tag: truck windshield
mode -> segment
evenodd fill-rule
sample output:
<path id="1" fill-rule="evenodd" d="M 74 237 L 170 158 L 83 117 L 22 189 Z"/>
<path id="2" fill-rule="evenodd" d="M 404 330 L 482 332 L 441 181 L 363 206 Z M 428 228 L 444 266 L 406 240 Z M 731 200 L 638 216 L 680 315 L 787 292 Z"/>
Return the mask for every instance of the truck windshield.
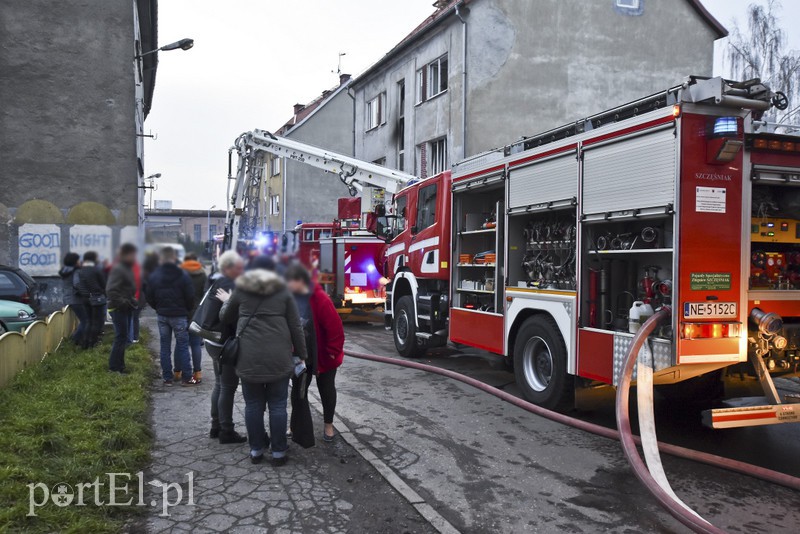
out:
<path id="1" fill-rule="evenodd" d="M 397 235 L 405 230 L 407 217 L 407 203 L 408 197 L 406 195 L 396 198 L 394 206 L 393 216 L 390 220 L 392 229 L 392 235 Z"/>

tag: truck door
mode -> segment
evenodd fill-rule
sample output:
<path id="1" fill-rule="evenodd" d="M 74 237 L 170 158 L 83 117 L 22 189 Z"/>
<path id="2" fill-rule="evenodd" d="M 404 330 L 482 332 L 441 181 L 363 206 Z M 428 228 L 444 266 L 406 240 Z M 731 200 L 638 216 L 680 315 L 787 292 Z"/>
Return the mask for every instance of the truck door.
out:
<path id="1" fill-rule="evenodd" d="M 441 179 L 435 179 L 429 184 L 421 185 L 418 191 L 415 217 L 410 221 L 412 237 L 408 250 L 409 266 L 414 273 L 421 278 L 428 278 L 435 277 L 439 274 L 441 251 L 441 214 L 439 208 L 441 195 L 445 194 L 441 189 Z"/>

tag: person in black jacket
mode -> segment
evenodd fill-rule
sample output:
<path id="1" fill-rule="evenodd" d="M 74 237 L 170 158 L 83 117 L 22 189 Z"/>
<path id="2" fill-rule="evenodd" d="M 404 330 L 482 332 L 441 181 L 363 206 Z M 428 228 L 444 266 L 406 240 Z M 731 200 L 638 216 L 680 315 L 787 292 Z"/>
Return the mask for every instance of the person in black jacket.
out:
<path id="1" fill-rule="evenodd" d="M 62 294 L 63 304 L 71 309 L 78 320 L 78 325 L 75 331 L 71 337 L 73 343 L 80 346 L 84 339 L 88 321 L 85 308 L 76 293 L 76 284 L 78 273 L 80 269 L 80 256 L 76 253 L 70 252 L 65 255 L 63 261 L 63 265 L 58 273 L 62 281 Z"/>
<path id="2" fill-rule="evenodd" d="M 194 305 L 194 287 L 188 274 L 177 265 L 177 255 L 173 247 L 164 247 L 161 252 L 161 264 L 148 279 L 145 292 L 147 303 L 157 312 L 161 346 L 160 356 L 164 385 L 169 386 L 173 385 L 173 377 L 180 373 L 183 386 L 192 386 L 198 384 L 192 375 L 189 348 L 188 316 Z M 175 338 L 175 355 L 178 371 L 173 372 L 171 353 L 173 334 Z"/>
<path id="3" fill-rule="evenodd" d="M 115 335 L 109 359 L 109 370 L 115 372 L 126 374 L 124 356 L 125 349 L 129 343 L 129 330 L 131 323 L 133 310 L 138 309 L 138 302 L 136 298 L 137 288 L 133 271 L 133 266 L 136 262 L 137 249 L 135 245 L 127 243 L 121 246 L 119 251 L 118 260 L 110 272 L 106 287 L 107 303 L 114 327 Z"/>
<path id="4" fill-rule="evenodd" d="M 215 377 L 215 381 L 211 396 L 211 429 L 208 436 L 213 439 L 219 439 L 220 444 L 244 443 L 248 439 L 235 431 L 233 419 L 234 397 L 239 384 L 239 379 L 234 366 L 222 364 L 219 360 L 220 353 L 226 340 L 235 334 L 235 325 L 222 323 L 217 312 L 217 321 L 211 330 L 222 334 L 219 342 L 206 340 L 204 345 L 212 360 Z M 220 256 L 218 260 L 219 275 L 209 280 L 210 284 L 207 298 L 215 299 L 221 308 L 222 304 L 216 296 L 217 291 L 221 290 L 232 292 L 235 287 L 235 281 L 244 271 L 244 259 L 234 251 L 227 251 Z"/>
<path id="5" fill-rule="evenodd" d="M 105 290 L 106 280 L 101 267 L 97 265 L 98 257 L 97 253 L 93 251 L 88 251 L 84 253 L 82 265 L 76 276 L 76 302 L 83 306 L 87 319 L 87 324 L 81 346 L 85 349 L 94 347 L 99 341 L 105 320 L 106 298 Z"/>

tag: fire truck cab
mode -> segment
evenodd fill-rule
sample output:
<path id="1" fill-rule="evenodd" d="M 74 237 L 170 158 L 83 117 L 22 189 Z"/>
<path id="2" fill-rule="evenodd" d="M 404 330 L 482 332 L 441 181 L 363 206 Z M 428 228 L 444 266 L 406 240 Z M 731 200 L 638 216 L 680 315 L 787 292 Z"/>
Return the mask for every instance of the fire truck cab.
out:
<path id="1" fill-rule="evenodd" d="M 549 408 L 569 404 L 576 386 L 594 383 L 617 384 L 621 367 L 636 330 L 659 308 L 669 307 L 672 318 L 648 339 L 656 384 L 672 384 L 749 360 L 761 380 L 770 406 L 710 411 L 707 423 L 715 428 L 800 420 L 798 405 L 782 405 L 768 372 L 796 372 L 800 357 L 800 138 L 764 132 L 763 114 L 773 106 L 785 106 L 785 98 L 757 81 L 742 82 L 692 77 L 679 86 L 461 162 L 450 171 L 414 184 L 396 193 L 394 209 L 405 223 L 386 249 L 387 315 L 399 354 L 412 357 L 449 340 L 502 355 L 512 363 L 519 386 L 528 400 Z"/>

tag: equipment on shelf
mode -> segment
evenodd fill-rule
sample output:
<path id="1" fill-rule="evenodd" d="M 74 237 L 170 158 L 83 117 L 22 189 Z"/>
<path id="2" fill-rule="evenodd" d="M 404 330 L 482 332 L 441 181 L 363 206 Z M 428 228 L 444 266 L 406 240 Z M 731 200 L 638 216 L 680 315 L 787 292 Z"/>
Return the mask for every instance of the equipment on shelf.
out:
<path id="1" fill-rule="evenodd" d="M 633 232 L 624 232 L 615 234 L 610 232 L 604 233 L 596 237 L 594 245 L 596 251 L 649 249 L 659 248 L 661 245 L 661 238 L 662 232 L 658 227 L 652 226 L 645 226 Z"/>
<path id="2" fill-rule="evenodd" d="M 557 289 L 574 290 L 576 286 L 575 264 L 576 260 L 576 226 L 573 217 L 540 219 L 529 222 L 523 231 L 526 245 L 526 252 L 522 261 L 522 267 L 528 279 L 527 286 L 543 289 Z"/>

